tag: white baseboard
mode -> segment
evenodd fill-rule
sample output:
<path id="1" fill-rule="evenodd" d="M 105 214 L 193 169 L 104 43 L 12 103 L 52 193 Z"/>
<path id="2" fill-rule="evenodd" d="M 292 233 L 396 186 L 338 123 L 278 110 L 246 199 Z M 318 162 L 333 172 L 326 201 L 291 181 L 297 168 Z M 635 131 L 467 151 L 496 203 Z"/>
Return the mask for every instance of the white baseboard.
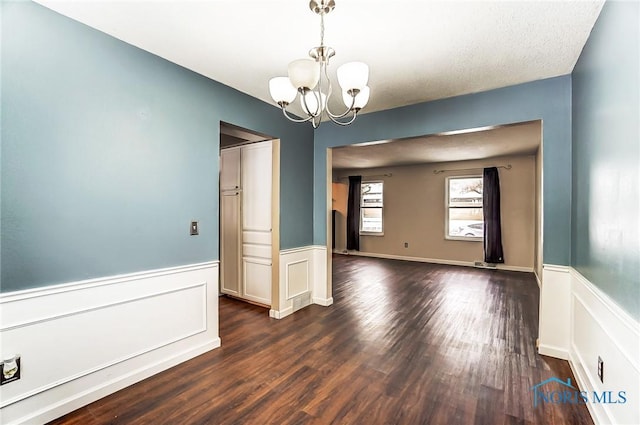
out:
<path id="1" fill-rule="evenodd" d="M 271 309 L 269 312 L 269 317 L 277 319 L 281 319 L 290 315 L 293 313 L 293 307 L 291 306 L 281 310 L 277 310 Z"/>
<path id="2" fill-rule="evenodd" d="M 2 352 L 3 358 L 21 354 L 22 379 L 0 387 L 0 413 L 3 423 L 9 424 L 46 422 L 220 345 L 218 334 L 218 262 L 210 262 L 186 266 L 135 273 L 9 293 L 0 295 Z"/>
<path id="3" fill-rule="evenodd" d="M 407 261 L 419 262 L 437 264 L 470 267 L 475 267 L 475 261 L 467 261 L 453 260 L 406 256 L 389 254 L 364 252 L 351 250 L 346 252 L 342 252 L 335 250 L 333 252 L 337 254 L 351 255 L 368 257 L 389 259 Z M 534 271 L 532 267 L 515 266 L 511 265 L 498 264 L 495 269 L 502 270 L 524 272 L 532 272 Z"/>
<path id="4" fill-rule="evenodd" d="M 546 344 L 540 343 L 538 346 L 538 350 L 539 354 L 557 358 L 565 360 L 569 360 L 569 354 L 567 350 L 563 347 L 559 347 L 551 346 Z"/>
<path id="5" fill-rule="evenodd" d="M 316 304 L 323 306 L 328 306 L 332 305 L 334 301 L 332 297 L 328 298 L 313 298 L 312 301 L 315 305 Z"/>

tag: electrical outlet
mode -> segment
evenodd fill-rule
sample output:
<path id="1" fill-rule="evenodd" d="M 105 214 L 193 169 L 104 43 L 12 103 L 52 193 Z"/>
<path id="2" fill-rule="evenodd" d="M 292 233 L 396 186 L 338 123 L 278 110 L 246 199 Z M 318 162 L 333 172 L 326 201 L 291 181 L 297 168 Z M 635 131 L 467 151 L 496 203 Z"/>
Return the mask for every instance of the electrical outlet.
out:
<path id="1" fill-rule="evenodd" d="M 408 242 L 404 242 L 404 247 L 406 248 L 410 247 L 409 246 Z"/>
<path id="2" fill-rule="evenodd" d="M 599 379 L 603 384 L 604 380 L 604 366 L 602 358 L 599 355 L 598 358 L 598 371 L 597 369 Z"/>
<path id="3" fill-rule="evenodd" d="M 191 221 L 190 231 L 190 235 L 197 235 L 199 234 L 198 225 L 198 221 Z"/>
<path id="4" fill-rule="evenodd" d="M 20 379 L 21 367 L 21 360 L 19 355 L 15 355 L 14 357 L 7 359 L 2 362 L 2 370 L 0 376 L 0 385 L 4 385 L 9 383 Z"/>

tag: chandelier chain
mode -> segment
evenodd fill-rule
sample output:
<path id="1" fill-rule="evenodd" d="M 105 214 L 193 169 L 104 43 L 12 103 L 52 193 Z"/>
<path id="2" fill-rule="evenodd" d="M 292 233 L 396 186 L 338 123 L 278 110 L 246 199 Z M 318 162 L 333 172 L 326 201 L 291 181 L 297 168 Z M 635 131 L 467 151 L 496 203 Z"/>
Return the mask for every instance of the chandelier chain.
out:
<path id="1" fill-rule="evenodd" d="M 320 40 L 320 46 L 324 46 L 324 34 L 325 30 L 324 21 L 324 14 L 320 14 L 321 23 Z"/>

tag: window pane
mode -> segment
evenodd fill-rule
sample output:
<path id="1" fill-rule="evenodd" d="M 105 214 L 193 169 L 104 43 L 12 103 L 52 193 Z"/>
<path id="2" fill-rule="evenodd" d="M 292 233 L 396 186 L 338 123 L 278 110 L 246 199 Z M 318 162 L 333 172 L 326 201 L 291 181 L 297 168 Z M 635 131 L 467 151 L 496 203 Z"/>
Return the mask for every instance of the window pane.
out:
<path id="1" fill-rule="evenodd" d="M 483 237 L 483 215 L 482 208 L 449 208 L 449 215 L 448 232 L 449 236 L 468 237 Z"/>
<path id="2" fill-rule="evenodd" d="M 361 208 L 361 231 L 368 232 L 382 232 L 382 208 Z"/>
<path id="3" fill-rule="evenodd" d="M 382 207 L 383 205 L 383 182 L 377 182 L 375 183 L 363 183 L 362 186 L 361 207 L 366 207 L 373 207 L 371 206 Z"/>
<path id="4" fill-rule="evenodd" d="M 482 177 L 474 177 L 472 178 L 449 178 L 449 206 L 482 206 Z"/>

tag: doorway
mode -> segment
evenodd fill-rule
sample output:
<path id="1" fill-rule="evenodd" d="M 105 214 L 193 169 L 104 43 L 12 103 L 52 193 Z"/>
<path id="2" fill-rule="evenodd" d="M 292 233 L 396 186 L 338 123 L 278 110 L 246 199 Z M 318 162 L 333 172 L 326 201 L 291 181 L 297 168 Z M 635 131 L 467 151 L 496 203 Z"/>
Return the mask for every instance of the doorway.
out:
<path id="1" fill-rule="evenodd" d="M 220 294 L 272 309 L 277 307 L 277 294 L 279 275 L 279 140 L 271 136 L 262 134 L 227 123 L 221 122 L 220 127 L 219 241 L 220 263 L 220 271 L 219 288 Z"/>
<path id="2" fill-rule="evenodd" d="M 327 150 L 327 250 L 338 254 L 345 253 L 346 201 L 349 175 L 361 175 L 363 183 L 374 181 L 384 182 L 383 232 L 374 235 L 361 233 L 360 250 L 348 254 L 468 266 L 481 266 L 483 262 L 482 238 L 448 238 L 446 198 L 447 179 L 453 177 L 482 175 L 482 168 L 496 166 L 500 168 L 501 186 L 503 193 L 503 244 L 509 256 L 498 268 L 540 274 L 542 259 L 542 121 L 536 120 L 526 122 L 380 142 L 337 147 Z"/>

